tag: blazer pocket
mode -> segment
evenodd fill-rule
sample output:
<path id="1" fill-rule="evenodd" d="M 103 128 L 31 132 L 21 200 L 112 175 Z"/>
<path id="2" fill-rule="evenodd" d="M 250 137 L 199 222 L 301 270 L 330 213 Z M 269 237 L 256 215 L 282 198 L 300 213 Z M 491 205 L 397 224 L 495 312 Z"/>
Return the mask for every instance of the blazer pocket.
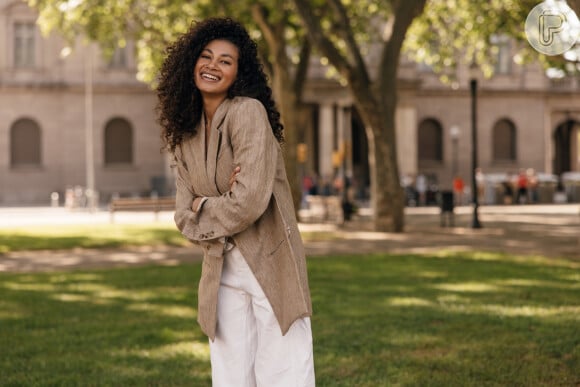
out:
<path id="1" fill-rule="evenodd" d="M 289 238 L 291 233 L 291 229 L 288 227 L 286 227 L 286 232 L 284 236 L 277 243 L 273 244 L 270 252 L 269 255 L 272 255 L 276 253 L 285 242 L 288 243 L 289 243 Z"/>
<path id="2" fill-rule="evenodd" d="M 276 253 L 282 245 L 284 243 L 285 239 L 283 239 L 278 242 L 279 243 L 274 244 L 270 252 L 269 251 L 269 255 L 272 255 Z"/>

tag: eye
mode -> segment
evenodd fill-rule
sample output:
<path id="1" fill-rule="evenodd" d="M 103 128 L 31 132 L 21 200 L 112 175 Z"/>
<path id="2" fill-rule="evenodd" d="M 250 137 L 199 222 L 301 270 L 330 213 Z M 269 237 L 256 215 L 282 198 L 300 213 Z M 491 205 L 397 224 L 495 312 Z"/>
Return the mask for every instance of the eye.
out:
<path id="1" fill-rule="evenodd" d="M 200 58 L 207 59 L 211 59 L 211 56 L 208 54 L 202 54 L 201 53 Z"/>
<path id="2" fill-rule="evenodd" d="M 226 65 L 231 65 L 231 62 L 227 60 L 223 60 L 219 62 Z"/>

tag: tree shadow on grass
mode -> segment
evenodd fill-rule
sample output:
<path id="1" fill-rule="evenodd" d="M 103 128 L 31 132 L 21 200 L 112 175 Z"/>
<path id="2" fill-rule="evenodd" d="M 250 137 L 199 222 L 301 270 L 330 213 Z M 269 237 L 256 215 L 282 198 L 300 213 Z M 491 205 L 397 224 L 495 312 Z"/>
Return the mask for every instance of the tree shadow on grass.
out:
<path id="1" fill-rule="evenodd" d="M 577 263 L 536 258 L 474 253 L 430 255 L 364 255 L 321 258 L 308 261 L 311 288 L 314 306 L 313 327 L 317 386 L 373 386 L 406 385 L 451 386 L 480 385 L 575 385 L 578 381 L 576 370 L 580 368 L 580 308 L 578 301 L 580 271 Z M 207 340 L 195 322 L 196 314 L 195 304 L 200 264 L 167 267 L 153 266 L 121 269 L 37 274 L 0 274 L 0 371 L 4 383 L 16 385 L 135 385 L 210 386 L 211 380 Z"/>
<path id="2" fill-rule="evenodd" d="M 196 283 L 199 276 L 199 265 L 183 265 L 179 267 L 149 267 L 85 272 L 0 276 L 0 346 L 4 350 L 0 361 L 0 372 L 4 383 L 15 385 L 97 385 L 140 386 L 144 385 L 211 386 L 211 377 L 207 339 L 195 324 Z"/>
<path id="3" fill-rule="evenodd" d="M 527 261 L 500 255 L 489 256 L 484 260 L 467 253 L 435 258 L 428 256 L 347 256 L 330 259 L 312 259 L 309 264 L 315 314 L 313 320 L 318 386 L 354 386 L 424 385 L 437 386 L 494 385 L 575 385 L 578 381 L 577 371 L 580 367 L 580 333 L 577 328 L 580 318 L 578 277 L 580 273 L 575 263 Z"/>

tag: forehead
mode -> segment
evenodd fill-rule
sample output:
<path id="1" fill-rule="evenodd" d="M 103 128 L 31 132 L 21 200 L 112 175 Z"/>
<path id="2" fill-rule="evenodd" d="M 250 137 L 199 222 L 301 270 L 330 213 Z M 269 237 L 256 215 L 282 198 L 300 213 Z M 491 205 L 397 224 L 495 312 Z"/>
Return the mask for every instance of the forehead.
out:
<path id="1" fill-rule="evenodd" d="M 231 56 L 238 59 L 239 52 L 237 46 L 227 40 L 221 39 L 217 39 L 208 43 L 203 49 L 210 51 L 215 55 L 219 56 L 224 55 Z"/>

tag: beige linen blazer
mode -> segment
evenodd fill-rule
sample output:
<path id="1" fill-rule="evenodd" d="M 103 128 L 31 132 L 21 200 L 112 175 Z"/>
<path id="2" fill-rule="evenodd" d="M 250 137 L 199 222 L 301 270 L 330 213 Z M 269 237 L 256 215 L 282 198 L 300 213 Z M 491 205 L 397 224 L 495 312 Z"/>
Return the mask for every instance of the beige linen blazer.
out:
<path id="1" fill-rule="evenodd" d="M 224 257 L 225 239 L 229 237 L 240 250 L 272 306 L 282 333 L 285 334 L 296 319 L 311 315 L 312 310 L 304 249 L 298 227 L 280 146 L 274 136 L 264 106 L 257 100 L 245 97 L 224 100 L 215 112 L 206 155 L 203 117 L 196 135 L 182 142 L 175 152 L 177 174 L 175 223 L 184 236 L 205 249 L 198 295 L 198 321 L 203 331 L 211 340 L 215 339 L 217 319 L 217 300 Z M 208 197 L 200 212 L 194 213 L 191 209 L 192 201 L 196 196 Z M 229 179 L 235 166 L 240 166 L 241 170 L 237 178 L 237 182 L 230 191 Z"/>

